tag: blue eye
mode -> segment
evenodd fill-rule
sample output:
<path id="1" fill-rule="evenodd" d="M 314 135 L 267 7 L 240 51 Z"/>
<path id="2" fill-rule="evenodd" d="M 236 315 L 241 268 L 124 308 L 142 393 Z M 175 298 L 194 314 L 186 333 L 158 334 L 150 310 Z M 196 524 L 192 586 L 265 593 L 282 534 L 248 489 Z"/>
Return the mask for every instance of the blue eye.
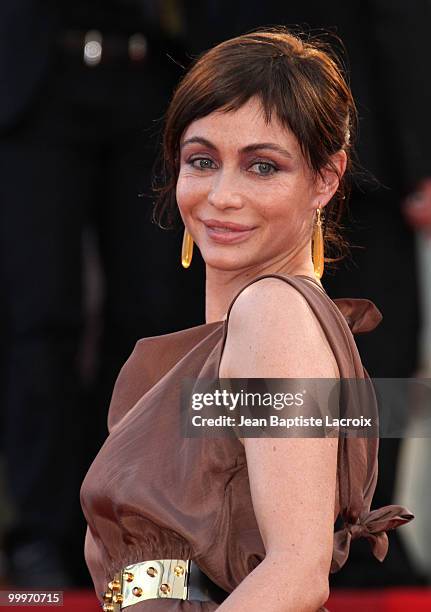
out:
<path id="1" fill-rule="evenodd" d="M 259 171 L 255 173 L 264 176 L 273 174 L 278 171 L 278 168 L 273 164 L 268 162 L 264 162 L 262 161 L 260 162 L 256 162 L 251 166 L 253 167 L 257 166 L 259 170 Z"/>
<path id="2" fill-rule="evenodd" d="M 187 162 L 193 167 L 200 170 L 204 170 L 211 169 L 214 167 L 214 163 L 211 159 L 205 158 L 195 158 Z M 196 166 L 195 162 L 199 162 Z"/>

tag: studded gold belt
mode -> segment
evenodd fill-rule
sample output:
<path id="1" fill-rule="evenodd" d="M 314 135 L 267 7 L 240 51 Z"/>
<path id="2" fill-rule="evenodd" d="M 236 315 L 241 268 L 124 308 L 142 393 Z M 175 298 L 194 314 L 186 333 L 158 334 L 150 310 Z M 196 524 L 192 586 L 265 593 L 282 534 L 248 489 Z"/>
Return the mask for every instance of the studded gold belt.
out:
<path id="1" fill-rule="evenodd" d="M 192 560 L 163 559 L 146 561 L 124 567 L 121 571 L 117 573 L 109 583 L 107 591 L 103 594 L 103 611 L 108 612 L 118 612 L 127 607 L 146 600 L 160 598 L 196 599 L 203 601 L 212 601 L 221 602 L 229 595 L 223 591 L 201 572 L 197 565 Z"/>

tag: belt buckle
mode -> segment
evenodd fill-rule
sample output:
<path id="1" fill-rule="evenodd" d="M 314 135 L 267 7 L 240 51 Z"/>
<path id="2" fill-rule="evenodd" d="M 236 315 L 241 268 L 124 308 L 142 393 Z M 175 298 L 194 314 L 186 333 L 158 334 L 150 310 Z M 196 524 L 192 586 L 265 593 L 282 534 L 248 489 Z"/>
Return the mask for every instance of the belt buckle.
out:
<path id="1" fill-rule="evenodd" d="M 165 559 L 146 561 L 124 567 L 122 571 L 116 574 L 113 579 L 108 585 L 108 589 L 103 596 L 104 603 L 103 608 L 104 612 L 120 612 L 122 608 L 148 599 L 163 598 L 176 598 L 186 600 L 188 596 L 188 582 L 190 570 L 190 560 L 180 560 Z"/>

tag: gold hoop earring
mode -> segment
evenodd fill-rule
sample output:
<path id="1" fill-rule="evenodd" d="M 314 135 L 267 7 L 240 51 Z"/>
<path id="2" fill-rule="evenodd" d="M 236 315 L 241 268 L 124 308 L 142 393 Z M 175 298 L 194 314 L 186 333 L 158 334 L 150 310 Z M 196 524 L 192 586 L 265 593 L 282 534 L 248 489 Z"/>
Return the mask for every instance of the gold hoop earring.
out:
<path id="1" fill-rule="evenodd" d="M 320 205 L 316 210 L 316 222 L 313 233 L 312 242 L 312 256 L 314 268 L 314 273 L 316 278 L 320 280 L 323 274 L 324 268 L 324 244 L 322 222 L 321 214 L 321 210 Z"/>
<path id="2" fill-rule="evenodd" d="M 188 268 L 192 260 L 193 250 L 193 238 L 185 227 L 183 238 L 181 257 L 181 263 L 184 268 Z"/>

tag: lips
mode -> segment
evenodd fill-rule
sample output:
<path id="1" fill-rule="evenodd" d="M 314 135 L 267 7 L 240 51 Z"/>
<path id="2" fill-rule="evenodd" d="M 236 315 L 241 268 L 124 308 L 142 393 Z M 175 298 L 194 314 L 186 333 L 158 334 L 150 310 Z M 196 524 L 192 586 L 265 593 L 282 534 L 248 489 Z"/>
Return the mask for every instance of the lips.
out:
<path id="1" fill-rule="evenodd" d="M 256 227 L 246 225 L 219 221 L 210 219 L 203 222 L 206 228 L 207 236 L 214 242 L 221 244 L 229 244 L 241 242 L 247 239 Z"/>
<path id="2" fill-rule="evenodd" d="M 247 231 L 255 228 L 249 225 L 240 224 L 229 222 L 225 222 L 210 219 L 202 221 L 208 228 L 215 229 L 221 231 L 231 231 L 236 232 Z"/>

